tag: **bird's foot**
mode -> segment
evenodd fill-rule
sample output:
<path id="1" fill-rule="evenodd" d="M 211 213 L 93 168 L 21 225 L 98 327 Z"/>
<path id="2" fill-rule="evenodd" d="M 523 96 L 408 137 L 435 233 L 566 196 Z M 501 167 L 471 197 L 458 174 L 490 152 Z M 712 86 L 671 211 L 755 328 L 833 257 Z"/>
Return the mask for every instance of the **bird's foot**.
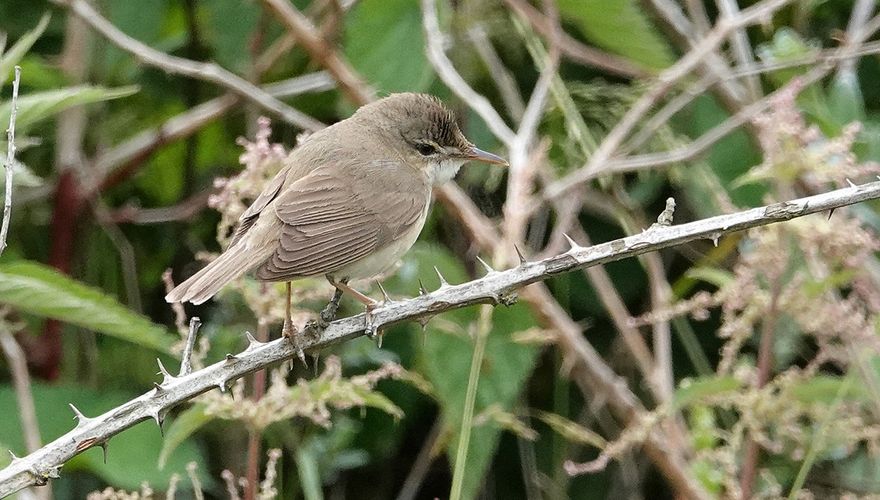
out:
<path id="1" fill-rule="evenodd" d="M 282 337 L 288 339 L 294 346 L 297 358 L 307 367 L 304 351 L 302 346 L 303 340 L 303 335 L 300 335 L 298 329 L 293 324 L 290 318 L 285 318 L 282 330 Z"/>
<path id="2" fill-rule="evenodd" d="M 339 306 L 339 302 L 343 293 L 341 289 L 336 289 L 334 295 L 330 301 L 319 314 L 319 319 L 317 320 L 317 324 L 321 330 L 326 329 L 332 321 L 334 321 L 337 316 Z"/>
<path id="3" fill-rule="evenodd" d="M 373 310 L 382 305 L 383 304 L 377 301 L 372 301 L 374 302 L 365 305 L 365 325 L 364 329 L 365 333 L 370 339 L 374 339 L 378 338 L 377 342 L 381 348 L 382 335 L 379 331 L 379 325 L 374 321 Z"/>
<path id="4" fill-rule="evenodd" d="M 281 331 L 282 337 L 292 340 L 297 334 L 298 330 L 293 324 L 291 318 L 286 318 L 283 323 L 282 332 Z"/>

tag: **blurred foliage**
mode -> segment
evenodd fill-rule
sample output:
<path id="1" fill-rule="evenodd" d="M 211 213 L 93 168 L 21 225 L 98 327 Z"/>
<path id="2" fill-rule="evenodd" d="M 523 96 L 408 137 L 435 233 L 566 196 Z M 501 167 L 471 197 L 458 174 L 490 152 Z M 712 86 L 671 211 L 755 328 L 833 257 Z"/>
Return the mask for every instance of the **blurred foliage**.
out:
<path id="1" fill-rule="evenodd" d="M 637 445 L 656 426 L 677 421 L 690 456 L 689 469 L 707 491 L 722 498 L 735 494 L 747 439 L 759 439 L 762 449 L 755 493 L 766 499 L 808 489 L 817 497 L 880 494 L 876 452 L 880 441 L 877 327 L 876 257 L 877 204 L 864 204 L 822 223 L 816 219 L 663 251 L 662 262 L 678 312 L 654 310 L 643 260 L 633 259 L 605 266 L 618 293 L 650 345 L 654 318 L 672 319 L 675 388 L 668 402 L 660 405 L 633 363 L 589 278 L 575 272 L 546 282 L 554 297 L 649 410 L 627 429 L 606 411 L 603 396 L 585 393 L 569 379 L 571 368 L 526 303 L 493 310 L 479 380 L 464 483 L 464 498 L 673 498 L 675 493 Z M 169 368 L 180 346 L 173 313 L 164 301 L 166 268 L 179 280 L 199 267 L 198 257 L 218 251 L 217 224 L 234 209 L 207 209 L 208 199 L 235 183 L 270 176 L 279 165 L 261 165 L 253 179 L 240 172 L 259 162 L 242 156 L 244 148 L 294 147 L 299 131 L 275 119 L 271 137 L 257 137 L 262 111 L 244 103 L 181 139 L 160 142 L 101 171 L 94 161 L 128 140 L 220 95 L 224 89 L 148 67 L 86 28 L 81 34 L 80 77 L 58 63 L 74 41 L 67 11 L 44 2 L 1 1 L 0 125 L 8 122 L 13 66 L 22 66 L 10 247 L 0 257 L 1 328 L 12 329 L 35 366 L 46 348 L 43 333 L 61 321 L 60 377 L 33 382 L 42 441 L 54 440 L 73 426 L 67 402 L 94 416 L 151 389 L 157 354 Z M 258 435 L 260 475 L 268 466 L 279 498 L 393 498 L 412 475 L 420 486 L 416 498 L 447 498 L 462 424 L 479 308 L 444 312 L 426 324 L 400 324 L 386 330 L 382 349 L 362 338 L 330 348 L 317 367 L 271 367 L 265 402 L 252 401 L 253 376 L 232 388 L 238 399 L 212 391 L 171 413 L 163 437 L 152 424 L 137 426 L 111 439 L 106 464 L 97 449 L 84 452 L 66 465 L 52 487 L 56 498 L 79 498 L 106 487 L 136 491 L 145 480 L 159 493 L 173 486 L 187 499 L 197 486 L 210 498 L 228 498 L 226 478 L 247 475 L 249 436 Z M 850 73 L 840 72 L 778 100 L 764 116 L 690 161 L 655 170 L 601 178 L 586 190 L 577 220 L 594 243 L 620 237 L 648 226 L 670 195 L 678 201 L 677 223 L 818 191 L 873 177 L 880 152 L 880 59 L 870 54 Z M 92 2 L 121 31 L 165 53 L 218 64 L 257 83 L 282 80 L 321 69 L 299 46 L 288 47 L 266 68 L 255 66 L 286 34 L 259 2 L 145 0 Z M 466 135 L 485 150 L 500 146 L 481 119 L 444 87 L 427 60 L 419 1 L 409 0 L 309 1 L 294 1 L 378 94 L 417 90 L 439 95 L 459 113 Z M 648 85 L 563 58 L 538 134 L 546 141 L 547 176 L 575 171 Z M 464 77 L 511 121 L 513 114 L 495 81 L 500 77 L 474 47 L 471 29 L 481 26 L 516 91 L 528 97 L 546 60 L 546 41 L 495 0 L 444 1 L 441 13 L 450 57 Z M 556 0 L 565 34 L 652 73 L 672 65 L 688 48 L 640 1 Z M 244 347 L 243 331 L 278 336 L 284 287 L 247 280 L 230 287 L 213 302 L 186 310 L 204 320 L 197 362 L 211 363 Z M 769 63 L 797 60 L 831 46 L 847 25 L 853 2 L 800 2 L 748 32 L 757 60 Z M 438 286 L 434 266 L 456 284 L 481 274 L 459 224 L 438 205 L 432 211 L 422 236 L 384 286 L 396 299 Z M 651 153 L 681 147 L 731 117 L 731 108 L 711 91 L 690 102 L 633 153 Z M 477 165 L 465 168 L 457 180 L 488 217 L 501 218 L 506 191 L 505 172 Z M 26 454 L 6 360 L 0 362 L 0 449 Z M 346 118 L 355 108 L 336 90 L 293 96 L 284 101 L 327 123 Z M 321 308 L 331 289 L 318 279 L 295 285 L 298 320 Z M 85 113 L 77 161 L 62 165 L 63 112 Z M 558 215 L 547 209 L 532 219 L 526 244 L 535 255 L 547 242 Z M 761 331 L 774 334 L 772 375 L 763 388 L 754 384 Z M 762 91 L 767 95 L 805 74 L 812 66 L 797 66 L 760 75 Z M 585 461 L 615 458 L 598 473 L 572 477 L 563 470 L 567 460 Z M 343 315 L 359 312 L 357 304 L 344 298 Z M 784 291 L 775 310 L 768 307 L 775 289 Z M 283 450 L 278 460 L 264 458 L 270 447 Z M 185 471 L 196 461 L 195 486 Z M 77 183 L 60 182 L 74 171 Z M 716 2 L 703 2 L 712 17 Z"/>

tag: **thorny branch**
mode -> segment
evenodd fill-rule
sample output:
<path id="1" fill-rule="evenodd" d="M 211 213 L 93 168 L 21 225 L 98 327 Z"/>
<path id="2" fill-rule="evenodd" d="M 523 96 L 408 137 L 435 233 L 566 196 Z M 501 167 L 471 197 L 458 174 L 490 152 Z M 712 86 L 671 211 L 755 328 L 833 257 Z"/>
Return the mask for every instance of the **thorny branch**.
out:
<path id="1" fill-rule="evenodd" d="M 584 247 L 574 243 L 568 251 L 556 256 L 533 262 L 524 261 L 514 268 L 504 271 L 491 271 L 483 277 L 460 285 L 444 284 L 435 291 L 404 301 L 387 301 L 372 312 L 372 323 L 382 328 L 405 321 L 428 318 L 444 311 L 480 303 L 511 304 L 514 290 L 565 272 L 606 263 L 703 238 L 713 240 L 724 234 L 787 220 L 874 199 L 880 199 L 880 180 L 812 196 L 678 225 L 655 225 L 639 234 L 589 247 Z M 232 381 L 246 374 L 297 355 L 298 346 L 283 338 L 263 344 L 248 334 L 249 345 L 245 350 L 207 367 L 181 376 L 174 376 L 162 368 L 163 381 L 152 390 L 97 417 L 86 417 L 73 407 L 78 422 L 75 428 L 28 456 L 14 459 L 11 464 L 0 472 L 0 498 L 28 486 L 46 484 L 50 478 L 58 477 L 62 465 L 78 453 L 94 446 L 105 446 L 111 437 L 143 420 L 153 419 L 160 425 L 170 409 L 216 386 L 224 391 Z M 302 347 L 310 351 L 316 351 L 331 345 L 364 335 L 365 317 L 361 314 L 333 322 L 323 333 L 303 340 Z"/>

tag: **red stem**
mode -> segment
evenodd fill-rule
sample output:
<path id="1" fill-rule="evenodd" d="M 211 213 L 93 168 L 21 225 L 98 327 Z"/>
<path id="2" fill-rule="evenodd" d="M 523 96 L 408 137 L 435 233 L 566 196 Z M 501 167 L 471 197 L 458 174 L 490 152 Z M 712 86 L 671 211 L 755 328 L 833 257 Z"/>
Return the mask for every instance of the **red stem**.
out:
<path id="1" fill-rule="evenodd" d="M 71 169 L 66 169 L 59 177 L 54 198 L 54 206 L 50 229 L 51 237 L 48 264 L 65 274 L 69 274 L 75 247 L 77 222 L 83 205 L 76 173 Z M 29 347 L 28 358 L 35 374 L 47 380 L 54 380 L 59 376 L 62 356 L 61 323 L 54 320 L 48 320 L 45 324 L 42 334 L 37 344 Z"/>

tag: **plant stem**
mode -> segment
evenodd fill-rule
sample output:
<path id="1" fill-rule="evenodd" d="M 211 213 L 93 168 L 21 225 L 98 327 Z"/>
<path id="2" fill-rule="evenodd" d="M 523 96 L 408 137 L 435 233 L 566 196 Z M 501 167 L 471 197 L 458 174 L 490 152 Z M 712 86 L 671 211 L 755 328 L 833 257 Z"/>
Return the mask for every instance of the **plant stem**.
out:
<path id="1" fill-rule="evenodd" d="M 471 367 L 469 376 L 464 409 L 461 424 L 461 428 L 454 466 L 453 480 L 449 500 L 460 500 L 462 494 L 465 470 L 471 433 L 472 424 L 476 394 L 480 373 L 491 324 L 491 318 L 493 310 L 492 306 L 483 305 L 480 310 Z"/>

